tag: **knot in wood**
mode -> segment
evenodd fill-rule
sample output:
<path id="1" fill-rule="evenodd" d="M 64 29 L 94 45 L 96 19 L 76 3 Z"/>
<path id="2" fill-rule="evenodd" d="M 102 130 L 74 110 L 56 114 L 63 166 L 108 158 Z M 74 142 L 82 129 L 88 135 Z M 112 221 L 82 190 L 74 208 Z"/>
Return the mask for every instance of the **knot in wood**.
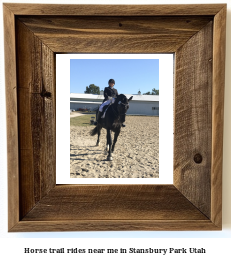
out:
<path id="1" fill-rule="evenodd" d="M 46 90 L 43 90 L 40 95 L 42 96 L 40 97 L 51 99 L 51 92 L 47 92 Z"/>
<path id="2" fill-rule="evenodd" d="M 195 154 L 194 158 L 194 162 L 198 164 L 200 164 L 202 161 L 202 155 L 198 153 L 196 154 Z"/>

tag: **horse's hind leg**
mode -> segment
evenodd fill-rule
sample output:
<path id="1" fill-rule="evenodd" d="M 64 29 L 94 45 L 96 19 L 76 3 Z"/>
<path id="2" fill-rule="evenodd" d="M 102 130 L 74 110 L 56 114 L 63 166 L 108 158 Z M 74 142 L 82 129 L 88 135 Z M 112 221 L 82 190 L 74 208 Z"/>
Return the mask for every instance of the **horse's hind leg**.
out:
<path id="1" fill-rule="evenodd" d="M 109 151 L 109 144 L 107 142 L 106 145 L 105 149 L 104 154 L 107 155 Z"/>
<path id="2" fill-rule="evenodd" d="M 103 128 L 98 125 L 97 128 L 98 133 L 98 137 L 96 145 L 97 146 L 101 145 L 100 144 L 100 140 L 101 128 Z"/>
<path id="3" fill-rule="evenodd" d="M 107 143 L 109 146 L 109 150 L 107 158 L 107 160 L 111 161 L 113 159 L 112 156 L 111 149 L 112 145 L 111 147 L 112 144 L 111 133 L 110 129 L 107 129 Z"/>
<path id="4" fill-rule="evenodd" d="M 114 151 L 115 145 L 117 141 L 117 139 L 120 133 L 120 129 L 119 129 L 115 131 L 113 143 L 112 148 L 112 154 Z"/>

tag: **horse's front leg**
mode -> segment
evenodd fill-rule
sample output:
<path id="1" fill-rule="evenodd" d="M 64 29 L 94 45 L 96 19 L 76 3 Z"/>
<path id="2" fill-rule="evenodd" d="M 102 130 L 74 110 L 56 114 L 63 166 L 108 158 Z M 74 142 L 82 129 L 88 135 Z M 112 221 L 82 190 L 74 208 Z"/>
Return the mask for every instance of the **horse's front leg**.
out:
<path id="1" fill-rule="evenodd" d="M 109 145 L 110 144 L 106 143 L 105 152 L 104 150 L 105 155 L 107 155 L 109 151 Z"/>
<path id="2" fill-rule="evenodd" d="M 107 160 L 112 161 L 113 160 L 111 151 L 112 143 L 111 134 L 111 130 L 109 129 L 107 129 L 107 144 L 109 145 L 109 149 L 108 153 Z"/>
<path id="3" fill-rule="evenodd" d="M 115 131 L 113 143 L 112 148 L 112 154 L 114 151 L 115 145 L 117 141 L 117 139 L 120 133 L 120 129 L 119 129 Z"/>

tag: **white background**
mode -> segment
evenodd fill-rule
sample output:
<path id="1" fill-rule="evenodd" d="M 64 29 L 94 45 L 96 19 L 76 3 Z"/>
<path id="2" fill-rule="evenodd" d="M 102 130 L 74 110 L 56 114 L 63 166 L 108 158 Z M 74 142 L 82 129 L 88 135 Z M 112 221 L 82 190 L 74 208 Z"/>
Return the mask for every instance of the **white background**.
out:
<path id="1" fill-rule="evenodd" d="M 173 54 L 91 54 L 57 54 L 56 57 L 56 134 L 56 184 L 173 184 Z M 159 119 L 159 178 L 147 178 L 142 179 L 126 178 L 115 179 L 111 178 L 106 179 L 88 178 L 78 179 L 70 178 L 70 121 L 69 119 L 70 115 L 70 59 L 159 59 L 159 87 L 160 91 L 159 102 L 159 110 L 160 114 Z"/>
<path id="2" fill-rule="evenodd" d="M 175 247 L 180 248 L 188 246 L 191 247 L 203 247 L 208 249 L 207 255 L 188 255 L 180 254 L 173 256 L 165 256 L 156 258 L 156 256 L 132 255 L 131 258 L 145 258 L 145 260 L 186 260 L 196 260 L 208 260 L 212 258 L 217 259 L 230 260 L 231 226 L 231 211 L 230 207 L 231 191 L 231 159 L 231 123 L 230 119 L 231 105 L 231 76 L 230 72 L 231 64 L 231 2 L 223 0 L 207 0 L 201 1 L 197 0 L 183 0 L 179 1 L 163 0 L 155 0 L 151 1 L 143 0 L 138 1 L 134 0 L 116 1 L 110 1 L 110 4 L 169 4 L 228 3 L 227 23 L 226 62 L 225 110 L 223 172 L 223 231 L 197 231 L 191 232 L 187 231 L 177 232 L 134 231 L 130 232 L 74 232 L 68 233 L 64 232 L 50 233 L 7 233 L 7 186 L 6 143 L 5 90 L 4 86 L 3 35 L 2 10 L 2 0 L 1 1 L 0 11 L 1 15 L 0 24 L 0 121 L 0 220 L 0 236 L 2 239 L 0 243 L 0 253 L 1 257 L 8 255 L 2 260 L 11 260 L 11 258 L 30 260 L 50 259 L 50 255 L 46 257 L 38 255 L 32 255 L 26 256 L 23 253 L 23 247 L 30 247 L 37 248 L 44 247 L 76 247 L 93 248 L 94 246 L 103 248 L 110 247 L 138 247 L 143 244 L 148 247 L 153 247 L 157 246 L 163 248 Z M 40 3 L 91 4 L 108 4 L 108 1 L 75 1 L 65 0 L 61 1 L 55 0 L 45 1 L 36 1 Z M 109 259 L 109 255 L 100 256 L 95 254 L 93 258 L 97 260 Z M 82 257 L 73 255 L 70 260 L 84 260 L 90 256 Z M 63 259 L 63 255 L 55 255 L 56 260 Z M 26 3 L 36 2 L 35 1 L 13 1 Z M 112 255 L 110 259 L 118 259 L 118 256 Z M 119 258 L 124 260 L 128 257 L 119 256 Z M 4 2 L 12 2 L 12 1 L 4 0 Z"/>

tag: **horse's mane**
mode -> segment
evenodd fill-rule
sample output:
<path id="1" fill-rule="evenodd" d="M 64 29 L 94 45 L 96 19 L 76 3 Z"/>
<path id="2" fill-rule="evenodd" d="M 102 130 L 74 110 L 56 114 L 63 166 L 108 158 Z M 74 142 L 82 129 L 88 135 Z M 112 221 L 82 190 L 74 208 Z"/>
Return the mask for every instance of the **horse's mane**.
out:
<path id="1" fill-rule="evenodd" d="M 127 101 L 127 97 L 123 94 L 119 94 L 116 99 L 121 100 L 125 98 Z"/>

